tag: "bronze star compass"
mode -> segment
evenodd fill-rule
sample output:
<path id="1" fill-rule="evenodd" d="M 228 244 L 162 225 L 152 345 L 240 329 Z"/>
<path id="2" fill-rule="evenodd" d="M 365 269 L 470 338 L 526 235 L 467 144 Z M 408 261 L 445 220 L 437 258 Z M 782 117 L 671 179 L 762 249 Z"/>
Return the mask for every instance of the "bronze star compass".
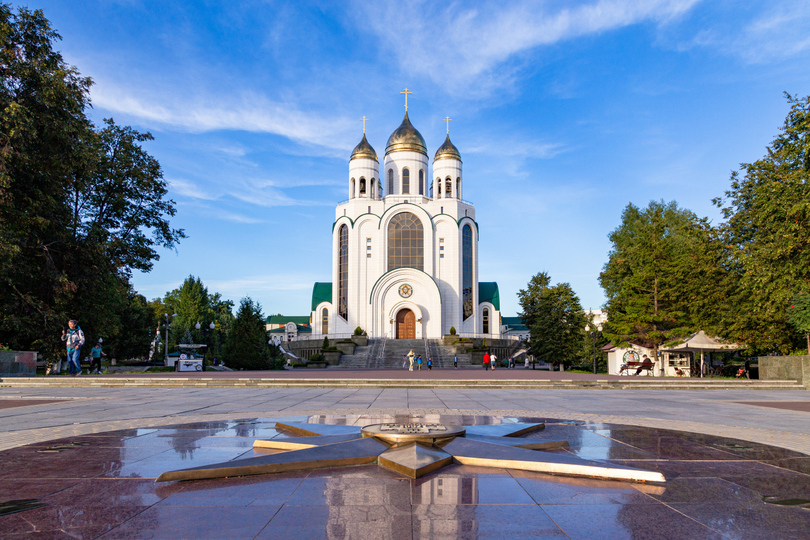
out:
<path id="1" fill-rule="evenodd" d="M 340 466 L 360 465 L 376 463 L 380 466 L 412 478 L 419 478 L 453 462 L 468 465 L 522 470 L 561 475 L 641 482 L 666 482 L 661 473 L 599 461 L 585 460 L 573 455 L 543 451 L 568 447 L 568 442 L 538 438 L 525 439 L 521 436 L 545 429 L 545 423 L 523 423 L 468 426 L 434 423 L 383 423 L 362 427 L 339 425 L 276 422 L 276 428 L 298 436 L 294 437 L 255 440 L 254 449 L 276 449 L 284 452 L 163 473 L 155 481 L 192 480 L 244 476 Z"/>

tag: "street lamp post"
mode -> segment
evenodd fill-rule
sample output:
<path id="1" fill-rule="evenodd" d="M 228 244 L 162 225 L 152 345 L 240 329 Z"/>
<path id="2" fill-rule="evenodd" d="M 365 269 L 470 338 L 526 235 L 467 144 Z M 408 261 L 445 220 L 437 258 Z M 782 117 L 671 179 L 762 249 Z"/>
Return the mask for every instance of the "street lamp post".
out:
<path id="1" fill-rule="evenodd" d="M 168 338 L 168 334 L 170 323 L 169 314 L 164 312 L 165 322 L 165 347 L 164 366 L 169 366 L 168 348 L 169 342 Z M 178 315 L 175 313 L 171 315 L 172 319 Z"/>
<path id="2" fill-rule="evenodd" d="M 205 357 L 207 352 L 210 348 L 210 334 L 216 327 L 215 323 L 211 322 L 204 330 L 205 339 L 206 351 L 203 355 L 202 364 L 202 371 L 206 371 L 205 362 Z M 196 322 L 195 328 L 199 331 L 202 327 L 200 322 Z"/>
<path id="3" fill-rule="evenodd" d="M 592 350 L 590 351 L 593 362 L 593 373 L 596 374 L 597 372 L 597 357 L 595 353 L 595 339 L 597 331 L 600 332 L 602 331 L 602 325 L 597 325 L 596 327 L 592 327 L 590 324 L 586 324 L 585 331 L 591 335 L 592 341 Z"/>

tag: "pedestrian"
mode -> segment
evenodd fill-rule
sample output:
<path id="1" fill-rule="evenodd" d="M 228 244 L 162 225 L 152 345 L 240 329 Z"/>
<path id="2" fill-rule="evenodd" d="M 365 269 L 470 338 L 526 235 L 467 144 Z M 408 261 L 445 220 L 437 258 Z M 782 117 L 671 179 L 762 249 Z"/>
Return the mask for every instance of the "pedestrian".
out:
<path id="1" fill-rule="evenodd" d="M 417 364 L 417 368 L 420 372 L 421 370 L 422 364 L 423 362 L 421 353 L 417 358 L 416 360 Z"/>
<path id="2" fill-rule="evenodd" d="M 94 373 L 101 374 L 101 357 L 107 355 L 103 352 L 101 342 L 98 342 L 91 350 L 91 359 L 90 374 Z"/>
<path id="3" fill-rule="evenodd" d="M 429 357 L 427 363 L 428 370 L 431 371 L 432 369 L 432 359 L 433 358 Z"/>
<path id="4" fill-rule="evenodd" d="M 80 350 L 85 341 L 84 335 L 76 320 L 70 320 L 68 324 L 69 328 L 67 332 L 63 329 L 61 339 L 66 342 L 67 352 L 68 371 L 72 376 L 81 375 L 82 372 L 80 364 Z"/>
<path id="5" fill-rule="evenodd" d="M 454 357 L 454 362 L 453 360 L 454 366 L 454 368 L 457 369 L 458 365 L 458 359 L 457 355 L 455 356 Z"/>
<path id="6" fill-rule="evenodd" d="M 483 359 L 483 366 L 485 370 L 489 370 L 490 368 L 490 356 L 488 352 L 485 352 Z"/>
<path id="7" fill-rule="evenodd" d="M 414 356 L 415 356 L 413 350 L 411 349 L 407 355 L 407 357 L 409 361 L 409 371 L 413 372 Z"/>
<path id="8" fill-rule="evenodd" d="M 493 354 L 490 358 L 491 368 L 493 370 L 495 369 L 496 365 L 497 356 Z"/>
<path id="9" fill-rule="evenodd" d="M 404 369 L 407 367 L 408 357 L 407 355 L 403 355 L 403 361 L 402 368 Z"/>

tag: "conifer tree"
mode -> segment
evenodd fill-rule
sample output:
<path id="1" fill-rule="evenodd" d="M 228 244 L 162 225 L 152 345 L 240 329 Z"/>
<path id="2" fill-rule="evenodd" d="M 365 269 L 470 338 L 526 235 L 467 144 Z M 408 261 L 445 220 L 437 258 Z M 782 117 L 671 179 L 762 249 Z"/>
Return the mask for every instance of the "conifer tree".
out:
<path id="1" fill-rule="evenodd" d="M 271 367 L 271 358 L 262 310 L 259 303 L 247 297 L 241 300 L 239 308 L 231 329 L 226 339 L 223 355 L 226 364 L 233 369 L 258 370 L 265 370 Z"/>

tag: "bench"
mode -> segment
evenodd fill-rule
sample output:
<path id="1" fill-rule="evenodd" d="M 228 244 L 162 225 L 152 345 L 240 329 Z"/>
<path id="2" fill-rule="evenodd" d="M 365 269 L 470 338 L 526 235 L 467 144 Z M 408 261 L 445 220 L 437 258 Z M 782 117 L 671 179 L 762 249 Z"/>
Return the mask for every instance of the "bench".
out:
<path id="1" fill-rule="evenodd" d="M 619 375 L 626 374 L 632 374 L 629 372 L 633 371 L 633 375 L 640 368 L 644 371 L 646 371 L 648 376 L 652 374 L 655 365 L 652 361 L 644 362 L 631 361 L 626 363 L 621 366 L 620 370 Z"/>

